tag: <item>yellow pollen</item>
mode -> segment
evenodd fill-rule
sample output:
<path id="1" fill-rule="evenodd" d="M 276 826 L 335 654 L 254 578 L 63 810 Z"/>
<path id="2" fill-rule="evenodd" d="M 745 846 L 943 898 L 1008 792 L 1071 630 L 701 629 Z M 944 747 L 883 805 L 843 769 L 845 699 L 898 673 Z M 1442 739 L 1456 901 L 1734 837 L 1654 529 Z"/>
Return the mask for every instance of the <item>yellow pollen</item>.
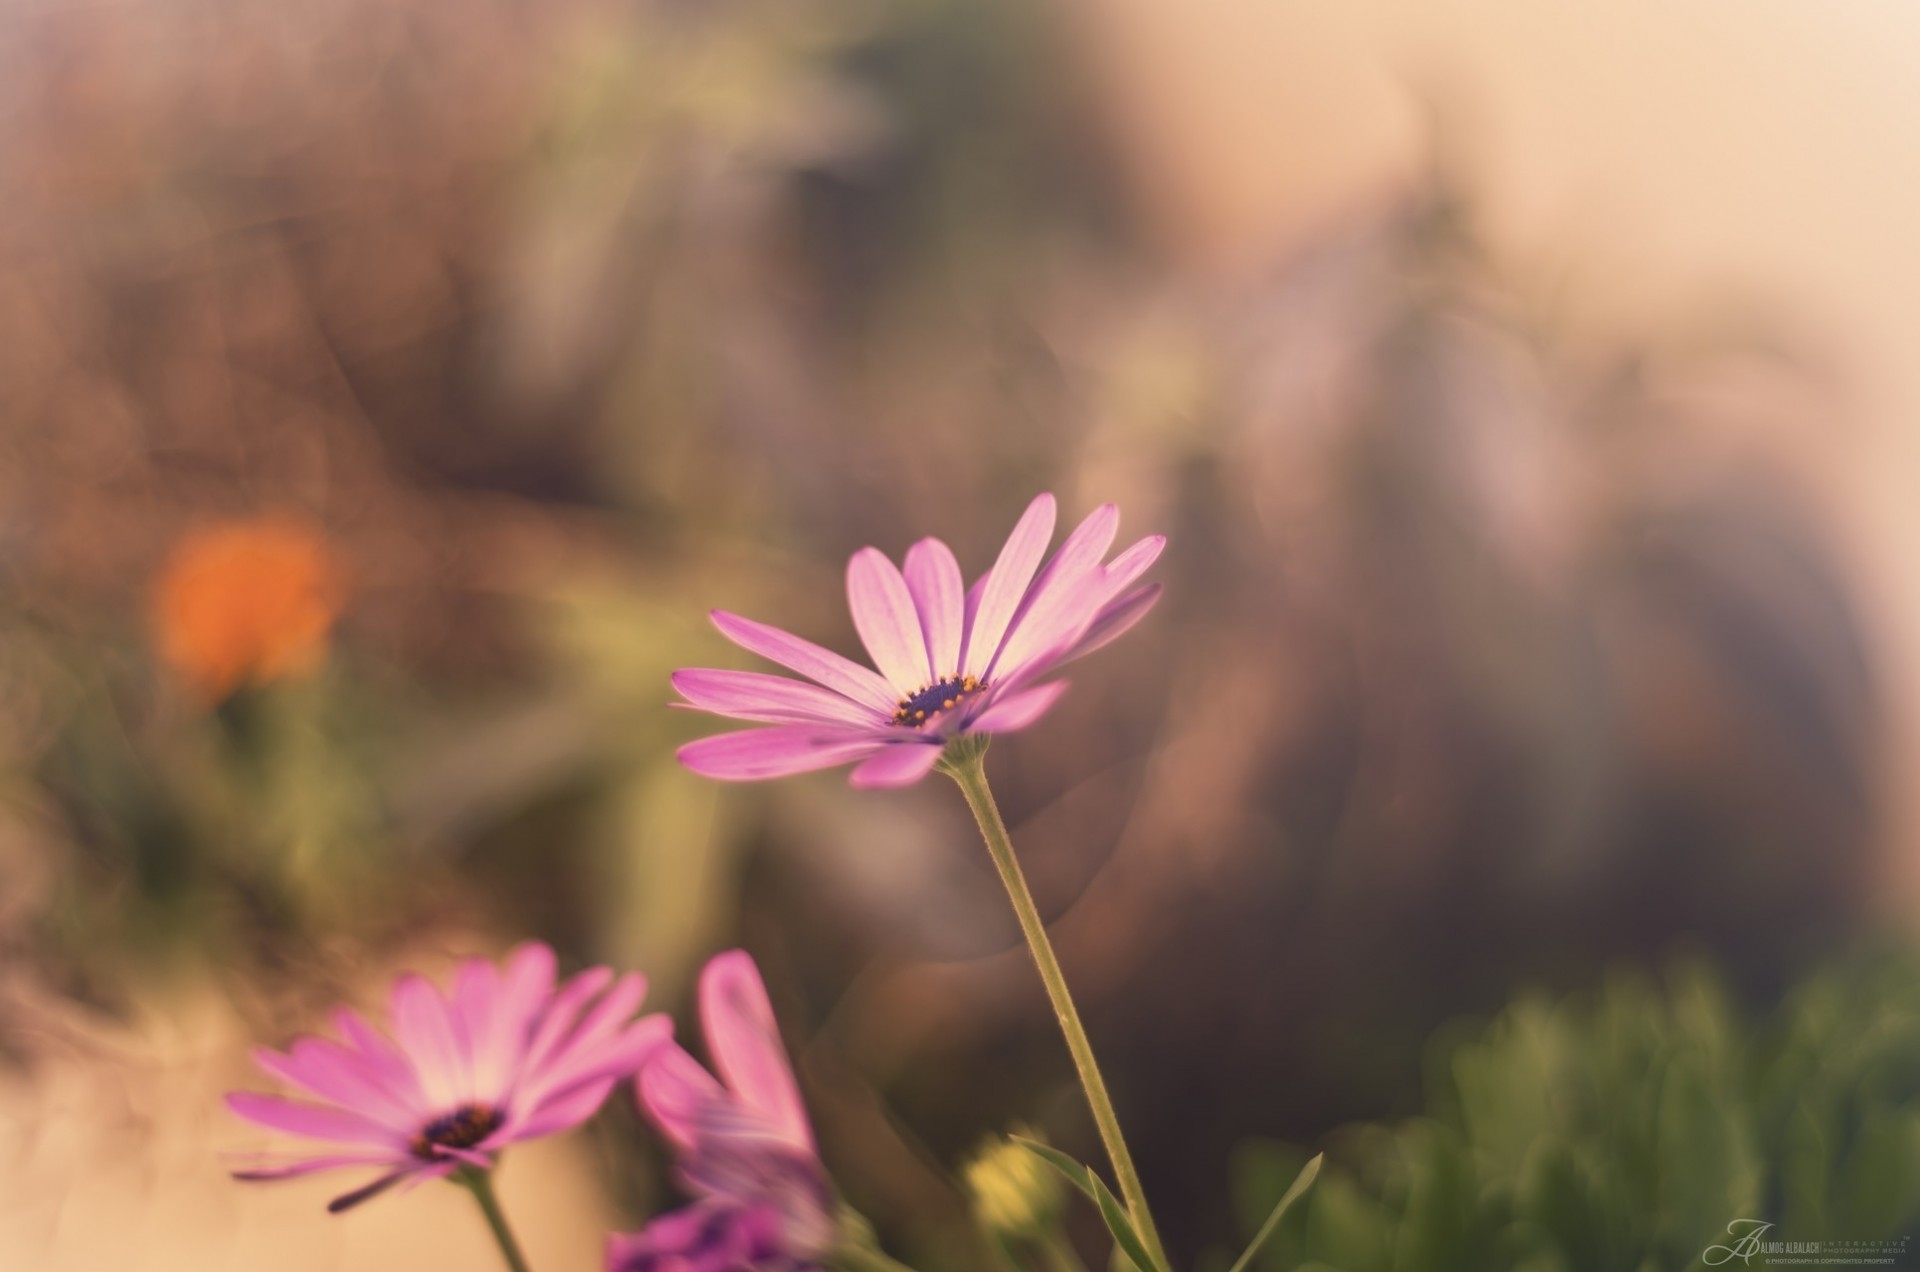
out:
<path id="1" fill-rule="evenodd" d="M 912 727 L 924 724 L 936 711 L 951 711 L 985 687 L 975 675 L 953 675 L 923 686 L 900 700 L 892 717 L 894 724 Z"/>

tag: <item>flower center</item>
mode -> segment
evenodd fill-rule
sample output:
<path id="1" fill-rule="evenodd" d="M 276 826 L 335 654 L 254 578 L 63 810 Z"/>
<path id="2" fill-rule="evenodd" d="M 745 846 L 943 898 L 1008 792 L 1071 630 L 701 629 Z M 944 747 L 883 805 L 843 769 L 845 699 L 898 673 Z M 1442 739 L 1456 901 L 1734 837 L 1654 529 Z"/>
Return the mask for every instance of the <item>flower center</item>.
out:
<path id="1" fill-rule="evenodd" d="M 414 1156 L 427 1160 L 435 1160 L 434 1146 L 459 1149 L 469 1149 L 482 1142 L 500 1126 L 503 1119 L 496 1109 L 482 1104 L 466 1104 L 429 1122 L 412 1139 L 409 1146 Z"/>
<path id="2" fill-rule="evenodd" d="M 894 724 L 917 728 L 924 724 L 931 715 L 944 710 L 950 710 L 969 697 L 978 693 L 984 686 L 976 677 L 955 675 L 933 683 L 900 700 L 892 719 Z"/>

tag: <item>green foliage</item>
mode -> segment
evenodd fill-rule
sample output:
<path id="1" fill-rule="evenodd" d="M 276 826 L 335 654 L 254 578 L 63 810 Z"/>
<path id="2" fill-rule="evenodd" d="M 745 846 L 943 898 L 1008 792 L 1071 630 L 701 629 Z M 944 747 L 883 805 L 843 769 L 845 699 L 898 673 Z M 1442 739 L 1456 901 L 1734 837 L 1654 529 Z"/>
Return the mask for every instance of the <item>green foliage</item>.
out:
<path id="1" fill-rule="evenodd" d="M 1323 1156 L 1315 1156 L 1307 1164 L 1282 1196 L 1240 1257 L 1236 1260 L 1229 1272 L 1243 1272 L 1263 1250 L 1276 1232 L 1293 1205 L 1313 1184 L 1323 1163 Z"/>
<path id="2" fill-rule="evenodd" d="M 1146 1272 L 1152 1272 L 1160 1266 L 1151 1256 L 1122 1203 L 1116 1198 L 1101 1176 L 1048 1145 L 1020 1136 L 1012 1136 L 1013 1141 L 1037 1155 L 1094 1202 L 1115 1242 L 1116 1250 L 1134 1268 Z"/>
<path id="3" fill-rule="evenodd" d="M 1700 1256 L 1737 1218 L 1771 1222 L 1782 1241 L 1873 1241 L 1904 1235 L 1920 1221 L 1920 964 L 1905 956 L 1852 963 L 1808 980 L 1765 1018 L 1744 1021 L 1715 979 L 1699 966 L 1681 966 L 1660 987 L 1632 974 L 1616 975 L 1595 992 L 1558 1001 L 1524 996 L 1484 1029 L 1435 1046 L 1425 1115 L 1396 1126 L 1366 1125 L 1339 1133 L 1320 1184 L 1282 1222 L 1255 1268 L 1366 1272 L 1469 1268 L 1493 1272 L 1657 1272 L 1701 1267 Z M 1251 1143 L 1237 1162 L 1235 1203 L 1249 1231 L 1259 1222 L 1306 1155 L 1286 1145 Z"/>
<path id="4" fill-rule="evenodd" d="M 962 1176 L 973 1216 L 981 1229 L 991 1238 L 1014 1241 L 1042 1238 L 1056 1227 L 1063 1198 L 1059 1181 L 1040 1150 L 1046 1146 L 1028 1134 L 990 1137 L 964 1168 Z M 1078 1167 L 1068 1159 L 1068 1166 Z"/>

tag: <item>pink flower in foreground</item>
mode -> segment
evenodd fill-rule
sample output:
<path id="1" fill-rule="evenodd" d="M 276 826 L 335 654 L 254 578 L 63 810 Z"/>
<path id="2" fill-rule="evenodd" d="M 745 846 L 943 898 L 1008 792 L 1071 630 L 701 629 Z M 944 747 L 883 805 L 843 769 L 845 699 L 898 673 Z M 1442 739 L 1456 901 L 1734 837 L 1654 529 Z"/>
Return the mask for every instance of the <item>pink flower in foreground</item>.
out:
<path id="1" fill-rule="evenodd" d="M 730 1272 L 742 1268 L 789 1272 L 815 1268 L 834 1240 L 830 1190 L 762 981 L 750 956 L 738 950 L 717 955 L 704 969 L 699 986 L 700 1008 L 708 1049 L 725 1085 L 676 1044 L 662 1048 L 640 1073 L 637 1085 L 644 1110 L 675 1148 L 681 1181 L 699 1200 L 653 1221 L 641 1233 L 613 1238 L 608 1249 L 609 1272 Z"/>
<path id="2" fill-rule="evenodd" d="M 817 1272 L 818 1260 L 791 1254 L 783 1238 L 781 1216 L 771 1207 L 714 1200 L 698 1202 L 655 1219 L 639 1234 L 611 1238 L 606 1265 L 611 1272 Z"/>
<path id="3" fill-rule="evenodd" d="M 848 563 L 850 614 L 879 673 L 785 632 L 718 610 L 712 620 L 734 643 L 805 676 L 815 683 L 755 672 L 696 669 L 677 671 L 672 682 L 690 707 L 771 726 L 698 740 L 680 749 L 681 763 L 702 775 L 727 780 L 761 780 L 858 761 L 851 783 L 860 787 L 904 786 L 922 779 L 956 735 L 1017 731 L 1037 721 L 1065 691 L 1065 682 L 1036 683 L 1058 667 L 1111 641 L 1143 617 L 1159 597 L 1159 585 L 1137 583 L 1165 546 L 1163 536 L 1149 536 L 1102 564 L 1119 525 L 1113 504 L 1094 510 L 1041 567 L 1056 519 L 1054 498 L 1042 493 L 1027 508 L 990 571 L 966 591 L 955 555 L 939 539 L 923 539 L 907 552 L 902 570 L 877 548 L 862 548 Z"/>
<path id="4" fill-rule="evenodd" d="M 661 1013 L 632 1019 L 645 995 L 645 978 L 597 966 L 556 987 L 554 953 L 545 944 L 527 943 L 514 950 L 503 971 L 478 958 L 459 965 L 450 998 L 418 974 L 401 978 L 391 994 L 391 1039 L 349 1009 L 335 1015 L 343 1041 L 301 1038 L 285 1053 L 262 1048 L 254 1054 L 261 1067 L 314 1100 L 296 1100 L 249 1092 L 230 1093 L 226 1100 L 235 1113 L 259 1125 L 329 1143 L 331 1149 L 234 1172 L 242 1180 L 280 1179 L 337 1167 L 381 1167 L 379 1178 L 334 1200 L 328 1209 L 338 1213 L 399 1183 L 444 1177 L 464 1167 L 488 1170 L 505 1146 L 572 1128 L 592 1116 L 618 1082 L 638 1071 L 660 1047 L 670 1045 L 671 1021 Z"/>

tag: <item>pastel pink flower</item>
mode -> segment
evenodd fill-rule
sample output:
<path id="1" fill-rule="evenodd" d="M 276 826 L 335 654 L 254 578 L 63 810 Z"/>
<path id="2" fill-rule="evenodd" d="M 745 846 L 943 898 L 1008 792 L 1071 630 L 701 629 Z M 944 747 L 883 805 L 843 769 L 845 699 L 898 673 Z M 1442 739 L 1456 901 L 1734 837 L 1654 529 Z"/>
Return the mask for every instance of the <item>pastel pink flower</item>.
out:
<path id="1" fill-rule="evenodd" d="M 966 590 L 955 554 L 939 539 L 925 538 L 908 550 L 901 568 L 876 548 L 862 548 L 848 563 L 847 584 L 851 616 L 877 672 L 786 632 L 720 610 L 712 614 L 715 625 L 735 644 L 803 675 L 807 681 L 748 671 L 684 669 L 671 678 L 688 707 L 769 726 L 708 737 L 681 748 L 678 758 L 691 770 L 721 780 L 760 780 L 856 762 L 851 784 L 860 787 L 905 786 L 924 778 L 954 736 L 1019 731 L 1040 719 L 1065 692 L 1065 681 L 1042 682 L 1053 670 L 1114 640 L 1141 619 L 1159 598 L 1160 586 L 1138 581 L 1164 548 L 1163 536 L 1149 536 L 1102 563 L 1120 524 L 1117 507 L 1105 505 L 1092 512 L 1042 566 L 1057 518 L 1054 498 L 1044 492 L 1029 505 L 989 571 Z"/>
<path id="2" fill-rule="evenodd" d="M 645 978 L 596 966 L 556 987 L 554 951 L 542 943 L 518 946 L 500 970 L 482 958 L 461 963 L 449 995 L 418 974 L 402 977 L 391 992 L 389 1036 L 346 1008 L 334 1016 L 342 1040 L 302 1037 L 284 1053 L 264 1048 L 254 1052 L 258 1065 L 310 1099 L 232 1092 L 226 1100 L 235 1113 L 261 1126 L 322 1142 L 328 1149 L 254 1164 L 233 1174 L 240 1180 L 276 1180 L 334 1168 L 369 1167 L 382 1172 L 373 1181 L 334 1200 L 328 1208 L 337 1213 L 396 1185 L 446 1176 L 462 1168 L 490 1169 L 507 1145 L 571 1129 L 594 1114 L 618 1082 L 636 1073 L 672 1036 L 671 1020 L 660 1013 L 633 1018 L 645 995 Z"/>
<path id="3" fill-rule="evenodd" d="M 700 1010 L 709 1053 L 719 1073 L 718 1079 L 675 1043 L 662 1048 L 641 1071 L 636 1084 L 644 1112 L 674 1147 L 680 1181 L 697 1199 L 692 1205 L 655 1219 L 642 1233 L 613 1237 L 607 1250 L 609 1272 L 731 1272 L 742 1267 L 786 1270 L 814 1268 L 834 1241 L 830 1188 L 762 980 L 749 954 L 736 950 L 716 955 L 703 970 L 699 987 Z"/>
<path id="4" fill-rule="evenodd" d="M 606 1272 L 817 1272 L 818 1262 L 793 1256 L 783 1238 L 783 1222 L 778 1211 L 767 1205 L 744 1205 L 722 1200 L 706 1200 L 655 1218 L 641 1233 L 613 1236 L 607 1248 Z"/>

